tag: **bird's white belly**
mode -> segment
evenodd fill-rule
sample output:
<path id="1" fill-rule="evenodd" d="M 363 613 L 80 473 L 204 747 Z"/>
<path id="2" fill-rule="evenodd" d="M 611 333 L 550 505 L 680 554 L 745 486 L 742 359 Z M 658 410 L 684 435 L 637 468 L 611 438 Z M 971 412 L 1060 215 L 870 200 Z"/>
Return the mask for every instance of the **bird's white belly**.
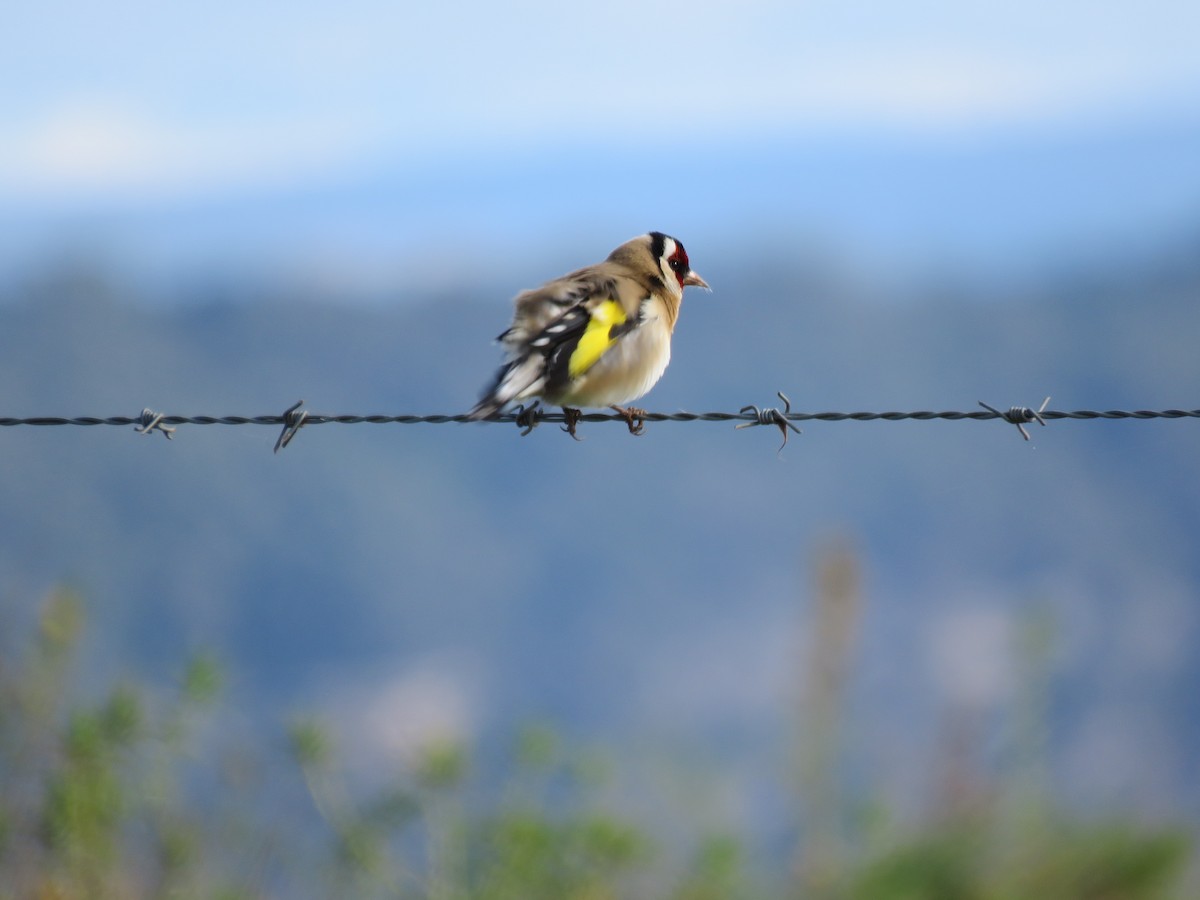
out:
<path id="1" fill-rule="evenodd" d="M 662 376 L 670 360 L 670 332 L 662 318 L 654 318 L 613 344 L 593 366 L 561 395 L 546 399 L 558 405 L 595 407 L 626 404 L 646 394 Z"/>

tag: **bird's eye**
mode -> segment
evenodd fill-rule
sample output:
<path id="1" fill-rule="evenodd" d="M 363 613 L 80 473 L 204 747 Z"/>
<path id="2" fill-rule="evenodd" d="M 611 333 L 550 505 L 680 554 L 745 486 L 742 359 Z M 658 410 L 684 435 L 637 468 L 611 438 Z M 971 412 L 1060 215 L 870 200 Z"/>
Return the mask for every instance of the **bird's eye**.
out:
<path id="1" fill-rule="evenodd" d="M 683 247 L 677 243 L 674 251 L 668 261 L 671 269 L 676 272 L 686 272 L 690 269 L 688 256 Z"/>

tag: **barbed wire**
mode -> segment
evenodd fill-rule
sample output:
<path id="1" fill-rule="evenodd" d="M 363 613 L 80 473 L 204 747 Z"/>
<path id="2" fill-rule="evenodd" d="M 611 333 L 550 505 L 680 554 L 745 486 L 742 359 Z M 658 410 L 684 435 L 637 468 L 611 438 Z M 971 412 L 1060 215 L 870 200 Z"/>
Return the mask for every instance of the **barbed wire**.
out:
<path id="1" fill-rule="evenodd" d="M 516 424 L 526 436 L 541 422 L 560 423 L 622 421 L 636 434 L 644 422 L 738 422 L 736 429 L 765 425 L 777 426 L 783 438 L 780 450 L 787 444 L 789 432 L 801 433 L 796 422 L 817 421 L 863 421 L 1000 420 L 1016 426 L 1026 442 L 1031 438 L 1025 426 L 1035 422 L 1044 427 L 1050 420 L 1132 420 L 1200 418 L 1200 409 L 1048 411 L 1049 396 L 1037 409 L 1015 405 L 1003 411 L 980 401 L 981 410 L 962 411 L 806 412 L 792 410 L 789 398 L 780 391 L 777 395 L 784 403 L 784 409 L 746 405 L 737 412 L 671 413 L 631 410 L 632 416 L 614 412 L 585 412 L 576 417 L 544 410 L 537 404 L 476 421 L 464 413 L 453 414 L 343 415 L 313 414 L 303 408 L 303 399 L 278 415 L 240 416 L 189 416 L 164 414 L 145 408 L 138 416 L 80 417 L 0 417 L 0 427 L 33 426 L 133 426 L 139 434 L 161 433 L 170 440 L 179 425 L 252 425 L 283 426 L 274 448 L 275 452 L 287 446 L 303 427 L 325 424 L 442 424 L 476 422 L 487 424 Z"/>

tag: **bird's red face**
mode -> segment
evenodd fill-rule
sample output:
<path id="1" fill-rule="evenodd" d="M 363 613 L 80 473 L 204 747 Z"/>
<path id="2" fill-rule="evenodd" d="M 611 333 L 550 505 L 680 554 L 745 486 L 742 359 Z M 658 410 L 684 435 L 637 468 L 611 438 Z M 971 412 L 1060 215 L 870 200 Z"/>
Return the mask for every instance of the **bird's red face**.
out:
<path id="1" fill-rule="evenodd" d="M 691 270 L 687 253 L 682 244 L 676 241 L 674 251 L 668 258 L 668 265 L 678 281 L 681 290 L 687 286 L 696 286 L 708 289 L 707 283 L 696 273 Z"/>

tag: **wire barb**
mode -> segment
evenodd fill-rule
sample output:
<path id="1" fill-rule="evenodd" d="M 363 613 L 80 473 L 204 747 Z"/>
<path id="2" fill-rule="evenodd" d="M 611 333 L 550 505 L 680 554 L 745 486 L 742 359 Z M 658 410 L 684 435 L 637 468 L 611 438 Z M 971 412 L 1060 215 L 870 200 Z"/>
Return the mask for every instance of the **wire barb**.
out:
<path id="1" fill-rule="evenodd" d="M 776 395 L 784 402 L 785 406 L 782 412 L 776 408 L 770 407 L 761 409 L 753 405 L 743 406 L 739 412 L 743 414 L 751 413 L 755 416 L 754 420 L 735 426 L 735 430 L 764 425 L 773 425 L 779 428 L 782 435 L 782 442 L 777 452 L 781 453 L 788 441 L 790 429 L 798 434 L 802 434 L 802 430 L 787 418 L 791 414 L 790 399 L 781 391 Z"/>
<path id="2" fill-rule="evenodd" d="M 169 426 L 164 423 L 165 414 L 153 412 L 150 408 L 144 408 L 140 415 L 140 425 L 135 426 L 135 431 L 140 434 L 148 434 L 158 430 L 166 439 L 170 440 L 176 430 L 176 426 Z"/>
<path id="3" fill-rule="evenodd" d="M 1043 428 L 1046 424 L 1043 414 L 1051 398 L 1047 396 L 1039 408 L 1035 410 L 1028 407 L 1012 406 L 1005 412 L 1001 412 L 993 407 L 979 400 L 979 405 L 1017 427 L 1025 441 L 1030 441 L 1030 436 L 1024 426 L 1036 420 Z"/>
<path id="4" fill-rule="evenodd" d="M 301 400 L 284 412 L 282 419 L 284 426 L 275 444 L 273 452 L 277 454 L 279 450 L 286 447 L 297 434 L 308 418 L 308 411 L 301 409 L 305 401 Z"/>

